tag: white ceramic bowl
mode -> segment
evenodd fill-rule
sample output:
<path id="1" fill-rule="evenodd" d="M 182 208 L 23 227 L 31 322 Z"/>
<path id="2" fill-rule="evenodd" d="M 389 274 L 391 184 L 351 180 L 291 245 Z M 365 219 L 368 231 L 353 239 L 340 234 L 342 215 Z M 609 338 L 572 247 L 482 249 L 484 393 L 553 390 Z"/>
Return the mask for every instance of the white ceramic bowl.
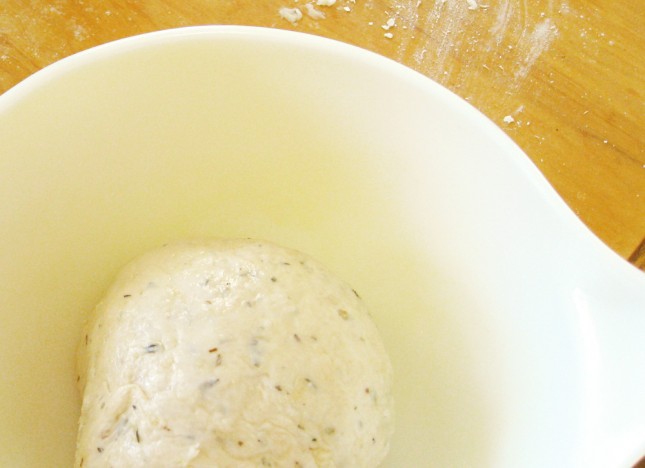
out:
<path id="1" fill-rule="evenodd" d="M 78 399 L 75 391 L 74 354 L 81 322 L 120 267 L 132 257 L 172 239 L 195 236 L 239 236 L 264 238 L 308 252 L 328 265 L 362 293 L 382 331 L 396 368 L 397 430 L 386 466 L 594 467 L 629 466 L 645 451 L 645 276 L 610 251 L 583 226 L 511 140 L 471 106 L 423 76 L 380 56 L 327 39 L 274 30 L 218 26 L 173 30 L 126 39 L 77 54 L 40 71 L 0 97 L 0 466 L 70 466 L 74 447 Z"/>

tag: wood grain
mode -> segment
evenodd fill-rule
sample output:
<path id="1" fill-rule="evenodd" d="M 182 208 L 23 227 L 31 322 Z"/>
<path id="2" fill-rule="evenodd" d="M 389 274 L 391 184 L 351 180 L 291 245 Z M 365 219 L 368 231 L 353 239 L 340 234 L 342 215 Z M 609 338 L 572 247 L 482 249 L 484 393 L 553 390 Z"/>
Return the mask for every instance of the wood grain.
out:
<path id="1" fill-rule="evenodd" d="M 481 0 L 474 10 L 468 0 L 338 0 L 334 6 L 317 7 L 327 18 L 315 20 L 306 15 L 294 25 L 278 16 L 279 7 L 304 7 L 305 0 L 22 0 L 3 0 L 0 6 L 0 93 L 43 67 L 70 54 L 112 40 L 154 30 L 198 24 L 240 24 L 292 29 L 341 40 L 379 53 L 410 66 L 462 96 L 504 129 L 535 163 L 578 216 L 613 250 L 643 268 L 645 261 L 645 145 L 644 139 L 645 11 L 640 0 Z"/>

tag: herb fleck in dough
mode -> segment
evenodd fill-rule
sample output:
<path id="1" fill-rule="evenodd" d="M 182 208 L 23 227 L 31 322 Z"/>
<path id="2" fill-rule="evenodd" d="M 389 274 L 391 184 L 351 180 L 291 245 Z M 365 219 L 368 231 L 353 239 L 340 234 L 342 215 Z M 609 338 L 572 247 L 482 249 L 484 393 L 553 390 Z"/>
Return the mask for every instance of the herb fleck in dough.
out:
<path id="1" fill-rule="evenodd" d="M 91 317 L 79 347 L 79 387 L 83 396 L 75 466 L 236 467 L 266 466 L 279 467 L 376 467 L 386 455 L 392 430 L 391 366 L 377 330 L 357 293 L 308 256 L 267 243 L 243 239 L 175 243 L 147 254 L 125 268 Z"/>

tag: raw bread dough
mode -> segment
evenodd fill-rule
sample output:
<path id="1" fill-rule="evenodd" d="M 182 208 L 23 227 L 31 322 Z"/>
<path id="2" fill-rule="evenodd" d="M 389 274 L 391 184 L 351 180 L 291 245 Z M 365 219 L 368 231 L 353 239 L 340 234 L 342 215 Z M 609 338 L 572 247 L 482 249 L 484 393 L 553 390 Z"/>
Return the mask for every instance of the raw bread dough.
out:
<path id="1" fill-rule="evenodd" d="M 217 240 L 174 243 L 147 254 L 126 267 L 97 308 L 87 326 L 79 350 L 79 385 L 83 398 L 75 466 L 92 467 L 237 467 L 256 466 L 287 467 L 375 467 L 385 458 L 393 428 L 391 387 L 392 369 L 377 330 L 357 293 L 312 259 L 300 253 L 263 242 L 247 240 Z"/>

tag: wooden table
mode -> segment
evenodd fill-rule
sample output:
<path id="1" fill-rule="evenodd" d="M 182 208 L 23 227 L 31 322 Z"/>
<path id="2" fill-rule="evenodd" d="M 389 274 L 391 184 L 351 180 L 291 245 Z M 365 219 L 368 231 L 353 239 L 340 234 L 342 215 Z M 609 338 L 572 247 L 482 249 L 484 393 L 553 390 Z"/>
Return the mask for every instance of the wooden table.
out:
<path id="1" fill-rule="evenodd" d="M 645 9 L 641 0 L 337 0 L 334 5 L 316 5 L 311 15 L 321 12 L 325 18 L 311 18 L 305 0 L 2 0 L 0 4 L 0 93 L 41 68 L 72 53 L 118 38 L 160 29 L 199 24 L 239 24 L 291 29 L 330 37 L 366 48 L 401 62 L 438 81 L 477 107 L 506 131 L 530 157 L 578 216 L 606 243 L 619 254 L 645 269 L 645 83 Z M 279 15 L 281 7 L 298 8 L 304 16 L 293 24 Z"/>

